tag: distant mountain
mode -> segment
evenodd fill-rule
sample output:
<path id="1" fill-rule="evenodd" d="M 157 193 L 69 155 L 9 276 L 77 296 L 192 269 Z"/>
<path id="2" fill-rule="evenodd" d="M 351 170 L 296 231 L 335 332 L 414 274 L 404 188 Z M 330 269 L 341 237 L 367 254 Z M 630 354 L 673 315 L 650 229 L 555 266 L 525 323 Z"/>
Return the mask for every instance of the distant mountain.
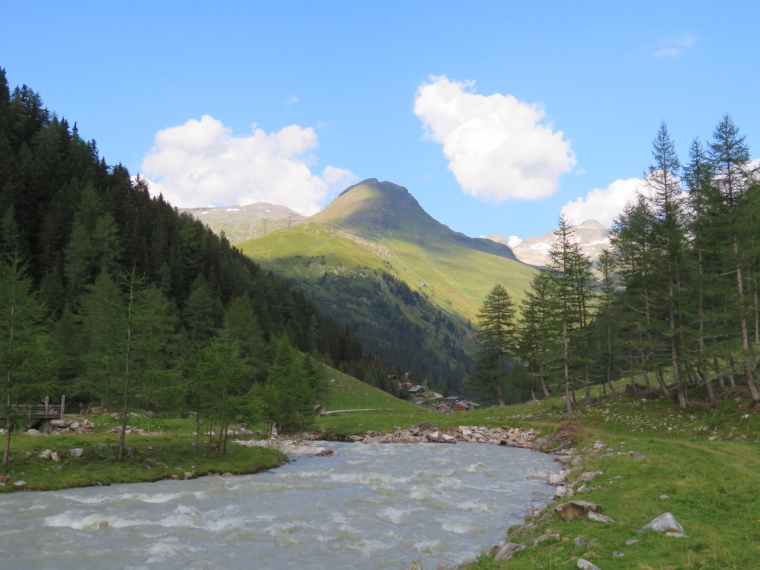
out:
<path id="1" fill-rule="evenodd" d="M 597 261 L 603 249 L 610 248 L 609 234 L 610 229 L 590 218 L 574 228 L 574 235 L 580 244 L 582 250 L 593 262 Z M 537 238 L 529 236 L 516 246 L 512 246 L 512 251 L 521 262 L 538 267 L 548 266 L 549 260 L 548 251 L 555 239 L 553 232 L 548 232 Z M 495 234 L 487 238 L 493 242 L 506 245 L 507 241 L 501 234 Z"/>
<path id="2" fill-rule="evenodd" d="M 450 229 L 428 215 L 407 189 L 392 183 L 369 179 L 347 189 L 322 211 L 292 226 L 236 245 L 265 267 L 298 284 L 322 310 L 347 323 L 369 348 L 391 363 L 394 358 L 400 371 L 408 371 L 415 359 L 431 380 L 445 379 L 448 387 L 458 389 L 469 366 L 469 360 L 462 350 L 471 338 L 477 314 L 485 297 L 497 282 L 502 284 L 518 302 L 528 287 L 535 270 L 518 261 L 509 246 L 486 239 L 471 238 Z"/>
<path id="3" fill-rule="evenodd" d="M 303 216 L 286 207 L 260 202 L 243 206 L 178 208 L 181 213 L 186 212 L 201 221 L 217 234 L 224 232 L 227 238 L 233 243 L 259 237 L 284 227 L 289 227 L 303 219 Z"/>

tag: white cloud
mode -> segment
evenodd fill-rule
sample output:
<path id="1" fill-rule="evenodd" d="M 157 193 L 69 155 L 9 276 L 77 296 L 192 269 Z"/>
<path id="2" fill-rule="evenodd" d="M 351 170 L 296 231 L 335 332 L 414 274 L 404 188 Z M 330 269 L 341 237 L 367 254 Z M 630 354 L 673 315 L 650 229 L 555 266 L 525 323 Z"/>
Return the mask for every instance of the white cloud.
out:
<path id="1" fill-rule="evenodd" d="M 442 144 L 450 169 L 465 192 L 478 198 L 497 202 L 507 199 L 541 199 L 552 195 L 558 188 L 558 176 L 572 169 L 576 162 L 568 141 L 561 131 L 554 131 L 541 105 L 521 102 L 511 95 L 494 94 L 489 96 L 475 94 L 475 81 L 457 82 L 443 76 L 433 78 L 418 89 L 414 107 L 415 114 L 422 122 L 429 138 Z"/>
<path id="2" fill-rule="evenodd" d="M 667 39 L 660 42 L 660 49 L 652 53 L 652 57 L 677 57 L 685 49 L 694 45 L 695 41 L 694 37 L 687 35 L 680 36 Z"/>
<path id="3" fill-rule="evenodd" d="M 182 125 L 168 128 L 156 134 L 153 147 L 142 162 L 142 168 L 153 194 L 163 193 L 165 199 L 175 206 L 182 207 L 217 205 L 241 205 L 256 202 L 266 202 L 287 206 L 305 215 L 314 214 L 331 191 L 342 189 L 357 178 L 351 171 L 327 165 L 319 176 L 310 171 L 316 159 L 311 153 L 317 146 L 317 135 L 313 128 L 290 125 L 277 132 L 267 133 L 252 124 L 252 134 L 248 136 L 233 136 L 231 129 L 212 117 L 205 114 L 200 120 L 192 119 Z"/>
<path id="4" fill-rule="evenodd" d="M 299 100 L 299 98 L 295 96 L 291 95 L 289 95 L 287 100 L 286 103 L 287 106 L 290 106 L 298 102 Z"/>
<path id="5" fill-rule="evenodd" d="M 584 199 L 580 197 L 574 201 L 570 201 L 560 210 L 568 222 L 575 225 L 579 224 L 589 219 L 594 219 L 607 227 L 611 226 L 615 217 L 621 213 L 628 202 L 635 202 L 637 191 L 645 195 L 650 191 L 645 180 L 637 178 L 617 180 L 604 189 L 595 189 L 589 192 Z"/>
<path id="6" fill-rule="evenodd" d="M 508 243 L 509 247 L 512 248 L 516 247 L 521 244 L 523 240 L 517 236 L 511 235 L 513 236 L 509 236 Z"/>

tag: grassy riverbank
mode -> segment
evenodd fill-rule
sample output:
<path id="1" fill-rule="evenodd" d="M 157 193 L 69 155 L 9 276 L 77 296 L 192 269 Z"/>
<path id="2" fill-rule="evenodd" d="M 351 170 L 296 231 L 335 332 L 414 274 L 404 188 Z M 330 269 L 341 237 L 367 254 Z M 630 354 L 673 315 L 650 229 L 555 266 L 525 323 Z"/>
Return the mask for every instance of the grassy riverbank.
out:
<path id="1" fill-rule="evenodd" d="M 564 523 L 550 512 L 554 502 L 543 514 L 527 519 L 527 525 L 511 529 L 509 541 L 527 544 L 548 531 L 561 535 L 517 553 L 510 561 L 495 562 L 485 554 L 469 569 L 576 569 L 578 558 L 585 558 L 603 569 L 760 568 L 760 413 L 746 400 L 725 399 L 715 410 L 698 409 L 682 411 L 668 398 L 602 398 L 596 406 L 577 406 L 571 420 L 581 467 L 568 477 L 572 483 L 581 472 L 602 471 L 590 485 L 591 490 L 576 494 L 569 500 L 586 500 L 600 505 L 615 522 L 606 524 L 583 519 Z M 479 410 L 443 416 L 408 405 L 385 411 L 354 412 L 318 417 L 318 425 L 331 435 L 390 429 L 394 425 L 406 427 L 421 421 L 430 421 L 442 428 L 464 425 L 508 426 L 540 429 L 546 435 L 567 421 L 564 403 L 554 398 L 545 402 Z M 672 538 L 656 532 L 635 532 L 664 512 L 671 512 L 683 527 L 688 538 Z M 359 388 L 345 394 L 342 409 L 367 409 L 376 395 Z M 637 461 L 631 450 L 646 457 Z M 622 553 L 624 557 L 615 557 L 612 552 Z"/>
<path id="2" fill-rule="evenodd" d="M 194 448 L 195 436 L 177 431 L 168 431 L 159 435 L 128 435 L 126 441 L 128 452 L 121 461 L 117 461 L 118 434 L 97 433 L 49 436 L 13 435 L 11 450 L 11 458 L 7 469 L 0 471 L 7 479 L 5 486 L 0 487 L 0 493 L 22 490 L 54 490 L 67 488 L 125 483 L 150 482 L 172 478 L 184 479 L 188 472 L 193 477 L 224 473 L 249 474 L 278 467 L 286 461 L 287 457 L 278 450 L 229 444 L 227 454 L 215 460 L 212 452 L 202 442 L 199 453 Z M 43 457 L 47 450 L 56 454 L 58 460 Z M 81 457 L 74 457 L 71 449 L 82 449 Z M 99 421 L 93 418 L 97 430 Z M 25 485 L 15 485 L 22 480 Z"/>
<path id="3" fill-rule="evenodd" d="M 615 523 L 605 524 L 585 519 L 564 523 L 548 511 L 527 521 L 528 525 L 510 530 L 509 541 L 527 544 L 549 530 L 560 535 L 517 553 L 509 562 L 494 562 L 485 554 L 469 568 L 566 569 L 577 568 L 577 558 L 586 558 L 603 569 L 754 568 L 760 556 L 760 416 L 747 400 L 725 400 L 714 410 L 680 411 L 671 399 L 608 398 L 591 407 L 577 406 L 571 421 L 581 468 L 568 476 L 571 483 L 581 472 L 602 471 L 586 491 L 572 497 L 597 503 Z M 191 420 L 134 417 L 130 424 L 161 435 L 130 435 L 126 442 L 134 451 L 121 462 L 115 461 L 116 434 L 101 433 L 114 424 L 109 416 L 89 417 L 96 424 L 95 433 L 84 435 L 39 436 L 14 435 L 8 483 L 0 491 L 19 490 L 11 484 L 19 479 L 27 482 L 23 489 L 52 489 L 113 483 L 154 481 L 195 471 L 195 476 L 226 472 L 241 474 L 277 467 L 286 457 L 274 450 L 245 447 L 230 443 L 227 455 L 217 461 L 204 444 L 199 454 L 194 451 Z M 557 400 L 499 408 L 489 408 L 443 416 L 398 400 L 338 372 L 331 372 L 330 395 L 325 407 L 327 411 L 353 410 L 319 416 L 315 427 L 328 437 L 393 429 L 429 420 L 442 428 L 464 425 L 503 426 L 533 428 L 549 435 L 566 422 L 564 403 Z M 689 538 L 673 538 L 652 532 L 641 534 L 634 532 L 664 512 L 672 512 Z M 58 452 L 60 462 L 39 457 L 46 448 Z M 68 452 L 73 448 L 83 448 L 82 458 L 75 458 Z M 635 454 L 643 454 L 647 459 L 635 460 Z M 625 554 L 620 558 L 613 557 L 613 551 Z"/>

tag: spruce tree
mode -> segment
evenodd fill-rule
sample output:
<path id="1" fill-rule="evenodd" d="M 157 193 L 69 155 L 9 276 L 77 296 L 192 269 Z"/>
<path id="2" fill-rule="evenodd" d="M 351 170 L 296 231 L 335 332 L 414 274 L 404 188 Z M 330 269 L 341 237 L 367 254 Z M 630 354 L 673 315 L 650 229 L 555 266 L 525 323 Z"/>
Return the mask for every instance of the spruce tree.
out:
<path id="1" fill-rule="evenodd" d="M 476 336 L 479 346 L 474 358 L 475 362 L 475 369 L 467 381 L 471 387 L 495 399 L 498 406 L 504 406 L 505 382 L 514 365 L 514 360 L 517 344 L 517 331 L 515 321 L 515 309 L 509 293 L 498 283 L 492 289 L 486 297 L 478 314 L 479 327 Z"/>

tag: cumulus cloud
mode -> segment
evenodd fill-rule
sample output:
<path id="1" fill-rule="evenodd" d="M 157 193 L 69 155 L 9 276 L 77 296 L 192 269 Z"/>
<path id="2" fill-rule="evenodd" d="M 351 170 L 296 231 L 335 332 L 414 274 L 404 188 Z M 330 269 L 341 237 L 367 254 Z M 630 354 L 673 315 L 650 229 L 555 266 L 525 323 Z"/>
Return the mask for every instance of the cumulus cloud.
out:
<path id="1" fill-rule="evenodd" d="M 466 193 L 481 199 L 497 202 L 507 199 L 541 199 L 552 195 L 558 188 L 558 177 L 572 169 L 576 162 L 569 143 L 561 131 L 554 131 L 542 106 L 519 101 L 512 95 L 495 94 L 487 96 L 475 94 L 475 81 L 457 82 L 442 76 L 432 78 L 418 89 L 414 106 L 415 115 L 423 122 L 427 137 L 441 144 L 451 170 Z"/>
<path id="2" fill-rule="evenodd" d="M 205 114 L 200 120 L 192 119 L 181 125 L 164 129 L 156 134 L 153 147 L 143 160 L 142 167 L 152 193 L 156 195 L 160 192 L 173 206 L 184 207 L 219 205 L 242 205 L 257 202 L 267 202 L 286 206 L 305 215 L 314 214 L 332 191 L 341 189 L 357 179 L 353 172 L 328 165 L 319 175 L 311 171 L 315 159 L 311 153 L 317 146 L 317 135 L 314 129 L 291 124 L 277 132 L 267 133 L 253 125 L 250 136 L 233 136 L 231 129 L 212 117 Z"/>
<path id="3" fill-rule="evenodd" d="M 574 201 L 570 201 L 560 210 L 568 222 L 575 225 L 579 224 L 589 219 L 594 219 L 608 227 L 612 225 L 614 218 L 620 214 L 628 202 L 635 202 L 637 192 L 646 195 L 651 191 L 645 180 L 637 178 L 617 180 L 604 189 L 595 189 L 589 192 L 584 199 L 580 197 Z"/>
<path id="4" fill-rule="evenodd" d="M 694 45 L 695 39 L 689 35 L 684 35 L 667 39 L 660 42 L 660 47 L 652 53 L 652 57 L 675 57 L 681 54 L 683 50 Z"/>

